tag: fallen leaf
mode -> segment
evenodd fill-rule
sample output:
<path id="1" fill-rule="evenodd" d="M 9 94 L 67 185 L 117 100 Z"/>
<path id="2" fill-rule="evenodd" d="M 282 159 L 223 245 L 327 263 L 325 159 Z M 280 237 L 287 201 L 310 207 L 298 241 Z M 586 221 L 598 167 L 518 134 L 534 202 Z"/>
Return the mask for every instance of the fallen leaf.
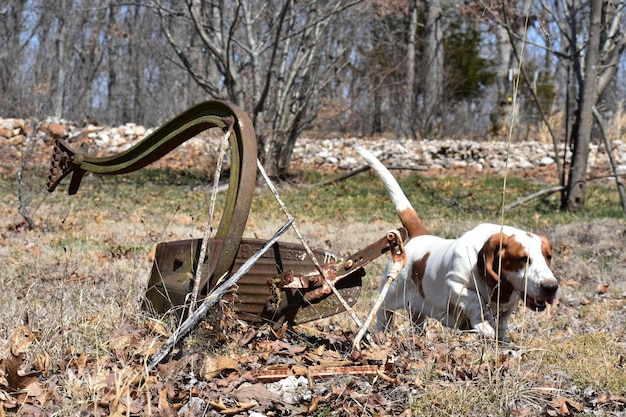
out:
<path id="1" fill-rule="evenodd" d="M 625 396 L 613 395 L 602 395 L 597 398 L 597 402 L 600 404 L 619 403 L 623 403 L 621 404 L 626 405 L 626 398 Z"/>
<path id="2" fill-rule="evenodd" d="M 266 389 L 264 385 L 260 383 L 255 384 L 245 385 L 236 389 L 232 394 L 238 402 L 243 403 L 251 403 L 255 401 L 259 404 L 263 404 L 273 399 L 278 400 L 280 399 L 280 396 Z"/>
<path id="3" fill-rule="evenodd" d="M 326 346 L 324 345 L 320 345 L 319 347 L 315 349 L 312 353 L 314 355 L 322 356 L 325 352 L 326 350 Z"/>
<path id="4" fill-rule="evenodd" d="M 28 327 L 21 325 L 14 330 L 8 340 L 3 357 L 0 361 L 0 383 L 4 384 L 9 390 L 16 391 L 22 390 L 29 395 L 40 397 L 43 393 L 43 389 L 39 386 L 38 381 L 39 372 L 24 373 L 20 369 L 25 355 L 28 351 L 34 339 L 34 335 Z"/>
<path id="5" fill-rule="evenodd" d="M 525 417 L 533 415 L 535 411 L 530 407 L 522 407 L 512 406 L 509 410 L 509 412 L 510 416 L 515 417 Z"/>
<path id="6" fill-rule="evenodd" d="M 257 343 L 257 347 L 259 350 L 267 352 L 272 354 L 289 355 L 296 355 L 301 353 L 305 351 L 307 347 L 300 346 L 296 346 L 280 340 L 276 340 L 274 341 L 261 341 Z"/>
<path id="7" fill-rule="evenodd" d="M 318 395 L 319 396 L 314 397 L 310 404 L 309 403 L 308 413 L 311 414 L 315 413 L 317 410 L 319 402 L 324 398 L 322 397 Z"/>
<path id="8" fill-rule="evenodd" d="M 158 409 L 164 417 L 165 416 L 170 416 L 174 415 L 174 412 L 167 399 L 167 387 L 163 387 L 159 392 L 158 399 Z"/>
<path id="9" fill-rule="evenodd" d="M 33 334 L 29 328 L 23 325 L 16 328 L 12 333 L 9 339 L 7 346 L 7 350 L 14 356 L 19 356 L 27 353 L 34 339 Z"/>
<path id="10" fill-rule="evenodd" d="M 167 330 L 162 322 L 157 320 L 151 319 L 145 321 L 145 326 L 152 332 L 167 338 L 168 337 L 170 337 L 170 333 Z"/>
<path id="11" fill-rule="evenodd" d="M 201 373 L 201 377 L 205 380 L 210 380 L 218 376 L 223 372 L 227 370 L 237 370 L 239 365 L 238 361 L 229 357 L 217 357 L 217 358 L 207 354 L 204 359 L 202 368 Z"/>
<path id="12" fill-rule="evenodd" d="M 596 288 L 596 292 L 599 294 L 603 294 L 607 293 L 609 286 L 609 285 L 605 283 L 600 283 Z"/>
<path id="13" fill-rule="evenodd" d="M 572 415 L 572 409 L 577 412 L 580 412 L 584 409 L 582 404 L 564 397 L 555 397 L 552 402 L 556 409 L 560 411 L 562 415 L 567 416 Z"/>

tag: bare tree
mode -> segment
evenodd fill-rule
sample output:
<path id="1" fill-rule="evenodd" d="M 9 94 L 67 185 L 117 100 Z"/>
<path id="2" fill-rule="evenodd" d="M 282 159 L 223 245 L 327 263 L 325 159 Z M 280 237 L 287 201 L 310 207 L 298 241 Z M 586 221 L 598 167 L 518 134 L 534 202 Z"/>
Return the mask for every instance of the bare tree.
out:
<path id="1" fill-rule="evenodd" d="M 240 0 L 154 0 L 136 3 L 89 0 L 30 1 L 4 0 L 0 5 L 0 113 L 3 117 L 54 116 L 80 121 L 89 119 L 111 124 L 130 121 L 155 126 L 193 104 L 211 98 L 227 99 L 243 107 L 255 121 L 263 162 L 272 176 L 286 175 L 296 138 L 306 129 L 317 134 L 390 135 L 429 135 L 437 131 L 448 137 L 483 137 L 492 106 L 500 97 L 512 97 L 509 75 L 520 69 L 516 131 L 524 131 L 532 140 L 538 114 L 547 126 L 563 114 L 575 121 L 586 79 L 585 53 L 589 50 L 589 2 L 578 0 L 515 0 L 452 3 L 441 0 L 354 0 L 297 2 L 293 0 L 248 1 Z M 603 1 L 594 104 L 605 122 L 611 121 L 611 111 L 620 111 L 623 84 L 624 23 L 624 0 Z M 564 136 L 573 149 L 581 123 L 568 122 L 549 128 L 557 151 Z M 545 81 L 549 88 L 549 100 L 544 100 L 537 83 Z M 562 167 L 569 161 L 560 160 L 562 185 L 570 179 Z M 499 69 L 500 89 L 492 88 L 493 74 Z M 564 192 L 563 207 L 571 193 Z M 511 112 L 502 112 L 509 120 Z"/>
<path id="2" fill-rule="evenodd" d="M 69 0 L 60 0 L 57 4 L 54 10 L 54 29 L 55 39 L 55 63 L 56 70 L 53 76 L 54 91 L 53 106 L 53 116 L 58 118 L 62 117 L 64 110 L 64 102 L 66 91 L 66 69 L 65 64 L 66 60 L 68 37 L 67 35 L 69 22 L 66 20 L 69 15 Z"/>
<path id="3" fill-rule="evenodd" d="M 603 0 L 590 0 L 589 7 L 589 34 L 584 63 L 584 77 L 578 77 L 580 89 L 578 104 L 572 134 L 572 159 L 567 182 L 567 189 L 563 199 L 563 208 L 573 211 L 578 211 L 584 206 L 585 198 L 587 168 L 593 121 L 593 110 L 596 104 L 598 97 L 607 85 L 615 70 L 612 65 L 608 67 L 608 71 L 599 68 L 602 63 L 600 51 L 601 33 L 605 29 L 602 25 L 603 5 Z M 609 46 L 605 43 L 603 50 L 607 52 L 611 50 L 621 53 L 624 48 L 623 33 L 621 39 L 614 36 L 606 39 L 612 39 L 613 46 Z M 608 30 L 612 30 L 620 25 L 612 25 Z M 608 57 L 608 62 L 614 62 L 609 56 L 605 56 L 605 61 Z M 598 81 L 602 82 L 598 86 Z"/>
<path id="4" fill-rule="evenodd" d="M 426 119 L 424 125 L 425 132 L 430 132 L 434 130 L 441 121 L 443 108 L 444 65 L 443 20 L 441 0 L 427 0 L 425 3 L 426 14 L 424 36 L 424 58 L 422 63 L 425 69 L 424 98 L 424 110 L 423 114 Z"/>
<path id="5" fill-rule="evenodd" d="M 197 84 L 212 98 L 226 98 L 247 110 L 251 115 L 260 143 L 261 157 L 270 176 L 279 177 L 287 173 L 294 143 L 298 135 L 314 121 L 321 102 L 316 96 L 337 74 L 337 70 L 347 63 L 347 49 L 335 40 L 339 28 L 333 24 L 341 13 L 360 1 L 316 2 L 293 2 L 289 0 L 262 2 L 237 1 L 207 2 L 187 0 L 183 8 L 159 0 L 155 6 L 161 18 L 163 31 L 181 63 Z M 194 60 L 189 51 L 194 39 L 199 39 L 209 62 Z M 194 28 L 176 33 L 172 29 L 174 23 Z M 219 74 L 219 80 L 211 79 L 213 74 Z"/>
<path id="6" fill-rule="evenodd" d="M 416 42 L 419 12 L 418 5 L 418 0 L 408 0 L 409 9 L 408 11 L 409 21 L 407 39 L 407 56 L 406 72 L 407 70 L 405 93 L 405 104 L 406 108 L 405 112 L 409 121 L 408 125 L 408 129 L 411 133 L 413 137 L 416 137 L 414 118 L 416 113 L 415 104 L 415 83 L 416 61 Z"/>

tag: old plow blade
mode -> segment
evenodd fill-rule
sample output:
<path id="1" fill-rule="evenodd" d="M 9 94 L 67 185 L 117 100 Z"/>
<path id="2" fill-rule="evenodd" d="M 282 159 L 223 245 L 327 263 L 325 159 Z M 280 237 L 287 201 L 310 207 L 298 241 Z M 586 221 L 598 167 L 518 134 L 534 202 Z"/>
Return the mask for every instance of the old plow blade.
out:
<path id="1" fill-rule="evenodd" d="M 334 285 L 349 306 L 353 306 L 358 299 L 365 273 L 364 266 L 390 250 L 389 240 L 386 236 L 345 259 L 327 250 L 314 249 L 313 253 L 321 266 L 324 277 L 315 269 L 303 246 L 294 243 L 278 242 L 255 263 L 251 270 L 238 281 L 237 290 L 227 298 L 239 318 L 249 322 L 270 322 L 276 324 L 287 323 L 291 325 L 300 324 L 344 312 L 344 307 L 325 284 Z M 147 293 L 147 307 L 162 312 L 184 308 L 186 298 L 191 289 L 199 258 L 200 238 L 160 243 L 157 248 Z M 233 265 L 233 274 L 251 256 L 263 246 L 264 240 L 243 238 Z M 407 236 L 406 229 L 401 228 L 398 232 L 404 240 Z M 211 246 L 219 248 L 220 242 L 212 239 Z M 201 266 L 206 269 L 210 268 L 206 258 Z"/>
<path id="2" fill-rule="evenodd" d="M 156 161 L 198 134 L 208 129 L 217 128 L 229 133 L 230 157 L 231 163 L 227 195 L 222 216 L 214 237 L 221 242 L 218 252 L 212 252 L 215 259 L 214 267 L 203 279 L 202 285 L 211 284 L 208 280 L 214 276 L 218 277 L 230 270 L 234 260 L 243 234 L 253 198 L 257 172 L 256 164 L 257 156 L 256 136 L 251 121 L 242 109 L 225 101 L 214 100 L 198 104 L 170 120 L 139 142 L 124 152 L 107 157 L 98 157 L 88 156 L 86 148 L 76 152 L 64 141 L 57 139 L 51 164 L 47 188 L 51 193 L 65 177 L 72 175 L 68 193 L 75 194 L 78 190 L 83 176 L 88 172 L 100 175 L 120 175 L 138 170 Z"/>
<path id="3" fill-rule="evenodd" d="M 48 181 L 48 191 L 53 192 L 65 177 L 72 176 L 68 191 L 71 195 L 76 193 L 85 174 L 89 172 L 100 175 L 118 175 L 133 172 L 152 163 L 204 130 L 218 128 L 229 135 L 230 169 L 228 188 L 223 212 L 215 234 L 209 240 L 210 258 L 199 261 L 202 238 L 158 243 L 144 305 L 147 309 L 159 313 L 173 312 L 180 315 L 187 305 L 187 297 L 192 290 L 197 268 L 202 268 L 200 287 L 204 295 L 209 293 L 220 277 L 236 272 L 248 258 L 265 245 L 263 240 L 242 238 L 253 198 L 257 172 L 257 147 L 256 138 L 251 121 L 239 107 L 225 101 L 208 101 L 191 108 L 170 120 L 126 151 L 107 157 L 91 157 L 83 146 L 77 151 L 64 141 L 56 140 Z M 251 322 L 264 322 L 297 324 L 337 314 L 345 308 L 331 289 L 335 288 L 350 307 L 357 301 L 362 283 L 364 265 L 389 250 L 389 242 L 384 238 L 345 259 L 328 251 L 318 249 L 313 251 L 321 270 L 316 270 L 304 247 L 293 243 L 277 242 L 242 278 L 227 298 L 239 318 Z"/>

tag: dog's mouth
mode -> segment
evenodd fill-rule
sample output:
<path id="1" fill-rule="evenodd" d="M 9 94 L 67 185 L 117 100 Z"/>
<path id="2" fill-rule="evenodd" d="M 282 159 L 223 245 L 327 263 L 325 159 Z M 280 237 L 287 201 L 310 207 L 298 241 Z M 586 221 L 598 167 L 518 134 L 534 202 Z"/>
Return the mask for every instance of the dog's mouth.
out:
<path id="1" fill-rule="evenodd" d="M 553 304 L 555 300 L 554 298 L 544 299 L 534 298 L 526 294 L 526 295 L 522 292 L 520 292 L 520 296 L 526 301 L 526 307 L 534 311 L 540 312 L 545 310 L 548 304 Z"/>

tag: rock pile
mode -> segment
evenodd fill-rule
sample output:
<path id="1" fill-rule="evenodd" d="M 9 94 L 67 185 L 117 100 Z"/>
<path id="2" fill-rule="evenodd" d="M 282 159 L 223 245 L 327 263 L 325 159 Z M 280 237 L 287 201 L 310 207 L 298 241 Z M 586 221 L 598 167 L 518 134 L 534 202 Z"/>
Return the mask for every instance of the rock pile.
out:
<path id="1" fill-rule="evenodd" d="M 364 165 L 353 149 L 358 145 L 369 149 L 388 165 L 428 170 L 465 169 L 480 171 L 526 170 L 551 166 L 555 163 L 555 150 L 551 143 L 532 142 L 510 143 L 497 141 L 479 142 L 462 139 L 429 140 L 336 138 L 324 139 L 299 138 L 294 148 L 293 163 L 304 169 L 335 170 L 350 170 Z M 82 126 L 62 120 L 48 119 L 42 122 L 22 119 L 0 119 L 0 148 L 4 157 L 20 155 L 27 145 L 46 160 L 55 137 L 63 138 L 78 147 L 79 143 L 87 143 L 90 154 L 100 156 L 116 154 L 127 149 L 151 133 L 153 130 L 131 123 L 116 127 L 100 126 L 89 124 Z M 214 129 L 186 142 L 174 151 L 172 157 L 180 156 L 191 165 L 199 162 L 193 158 L 210 157 L 218 152 L 220 132 Z M 589 159 L 589 170 L 608 172 L 610 165 L 605 146 L 592 144 Z M 612 143 L 613 154 L 619 166 L 620 173 L 626 173 L 626 142 L 615 139 Z M 561 144 L 558 150 L 560 160 L 565 156 L 568 162 L 572 153 Z"/>

